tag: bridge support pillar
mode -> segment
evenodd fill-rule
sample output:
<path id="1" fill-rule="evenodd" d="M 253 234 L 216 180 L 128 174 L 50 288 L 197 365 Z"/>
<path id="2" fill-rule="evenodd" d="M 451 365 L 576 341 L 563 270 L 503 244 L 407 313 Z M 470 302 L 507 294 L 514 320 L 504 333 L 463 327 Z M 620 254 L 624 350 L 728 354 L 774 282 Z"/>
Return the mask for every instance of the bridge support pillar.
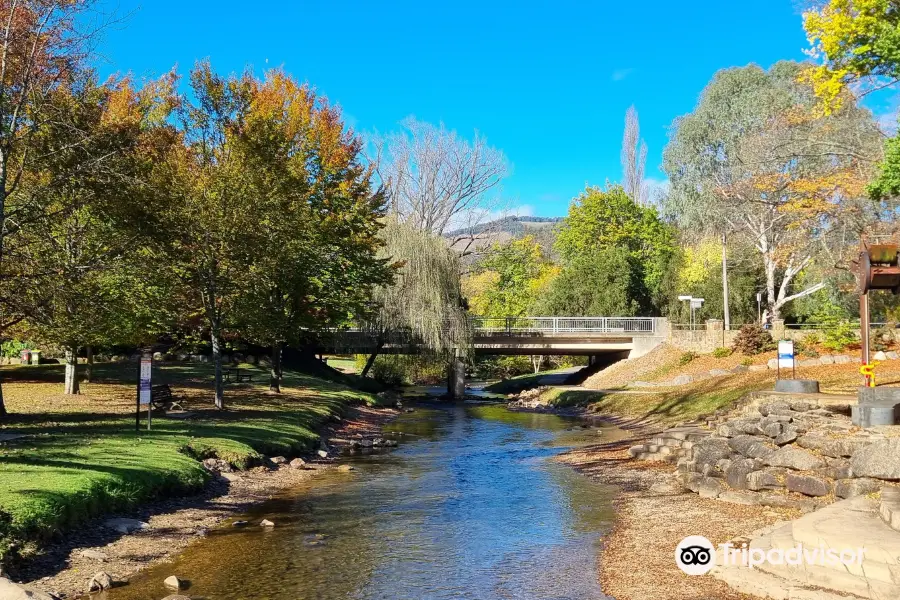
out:
<path id="1" fill-rule="evenodd" d="M 448 380 L 448 395 L 455 400 L 462 400 L 465 394 L 465 363 L 462 358 L 460 350 L 456 349 L 449 369 Z"/>

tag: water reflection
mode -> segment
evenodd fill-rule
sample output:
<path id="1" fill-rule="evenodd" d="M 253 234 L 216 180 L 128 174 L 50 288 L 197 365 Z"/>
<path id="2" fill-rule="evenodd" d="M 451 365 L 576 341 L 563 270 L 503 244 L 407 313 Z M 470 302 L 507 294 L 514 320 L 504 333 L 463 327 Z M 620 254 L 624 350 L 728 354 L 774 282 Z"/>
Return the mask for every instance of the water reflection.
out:
<path id="1" fill-rule="evenodd" d="M 358 469 L 350 473 L 326 473 L 292 492 L 291 496 L 269 503 L 250 519 L 266 516 L 278 525 L 273 530 L 224 528 L 187 550 L 175 563 L 150 569 L 128 585 L 110 594 L 111 600 L 144 600 L 166 596 L 160 582 L 171 573 L 192 581 L 188 594 L 214 600 L 265 599 L 461 599 L 584 600 L 604 598 L 597 583 L 596 566 L 599 539 L 611 521 L 612 491 L 548 460 L 566 435 L 609 435 L 615 431 L 570 430 L 574 422 L 550 415 L 511 412 L 500 406 L 420 406 L 415 412 L 401 416 L 389 429 L 403 434 L 400 448 L 392 453 L 351 458 Z"/>

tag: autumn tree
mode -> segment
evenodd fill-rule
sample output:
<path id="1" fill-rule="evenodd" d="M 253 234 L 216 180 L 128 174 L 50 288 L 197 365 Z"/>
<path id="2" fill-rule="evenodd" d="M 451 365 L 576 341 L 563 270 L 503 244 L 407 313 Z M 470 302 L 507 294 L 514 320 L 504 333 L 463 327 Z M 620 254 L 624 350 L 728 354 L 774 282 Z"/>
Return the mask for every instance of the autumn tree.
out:
<path id="1" fill-rule="evenodd" d="M 868 111 L 848 102 L 828 116 L 818 113 L 812 88 L 798 80 L 805 71 L 804 65 L 782 61 L 767 71 L 755 66 L 721 70 L 705 88 L 693 113 L 675 120 L 664 155 L 664 167 L 672 184 L 665 207 L 686 229 L 740 232 L 753 244 L 761 262 L 767 293 L 765 319 L 778 318 L 787 303 L 822 289 L 824 282 L 813 282 L 801 289 L 793 288 L 797 278 L 819 253 L 834 266 L 844 260 L 845 241 L 856 239 L 874 211 L 864 197 L 865 183 L 879 155 L 879 132 Z"/>
<path id="2" fill-rule="evenodd" d="M 849 87 L 854 87 L 860 96 L 892 85 L 900 81 L 900 8 L 894 0 L 822 0 L 804 13 L 804 26 L 812 47 L 812 55 L 822 62 L 803 76 L 812 83 L 815 92 L 824 102 L 822 108 L 828 113 L 853 97 L 846 93 Z"/>
<path id="3" fill-rule="evenodd" d="M 16 272 L 8 269 L 12 252 L 9 241 L 32 222 L 33 213 L 42 214 L 41 195 L 27 195 L 19 194 L 25 174 L 30 170 L 36 155 L 31 146 L 35 134 L 48 119 L 48 98 L 61 86 L 67 85 L 81 69 L 95 31 L 85 25 L 90 22 L 85 15 L 92 3 L 88 0 L 18 0 L 0 5 L 0 101 L 0 282 L 5 284 L 16 277 Z M 0 333 L 21 318 L 8 304 L 0 305 Z M 7 414 L 0 387 L 0 417 Z"/>
<path id="4" fill-rule="evenodd" d="M 19 232 L 14 253 L 19 274 L 10 302 L 25 319 L 37 338 L 64 347 L 66 359 L 65 394 L 78 394 L 77 357 L 79 348 L 99 343 L 128 343 L 134 341 L 134 332 L 127 330 L 138 321 L 127 313 L 136 306 L 125 299 L 124 270 L 135 262 L 129 258 L 140 244 L 139 223 L 144 219 L 141 187 L 135 184 L 148 169 L 139 148 L 152 104 L 141 99 L 128 81 L 99 85 L 89 73 L 83 80 L 55 90 L 48 98 L 48 113 L 53 115 L 35 133 L 31 149 L 35 155 L 31 167 L 20 182 L 19 196 L 34 199 L 30 225 Z"/>
<path id="5" fill-rule="evenodd" d="M 269 247 L 261 226 L 261 217 L 267 207 L 252 185 L 243 160 L 241 139 L 253 99 L 256 82 L 249 72 L 239 76 L 222 77 L 214 72 L 207 61 L 197 64 L 190 74 L 191 99 L 183 98 L 176 114 L 182 143 L 174 144 L 165 162 L 158 165 L 155 182 L 166 191 L 167 199 L 161 207 L 159 233 L 167 250 L 167 261 L 171 273 L 185 288 L 185 317 L 200 316 L 207 327 L 215 370 L 215 406 L 220 409 L 225 409 L 222 363 L 223 335 L 234 320 L 235 303 L 250 285 L 250 267 L 257 252 L 278 251 Z"/>
<path id="6" fill-rule="evenodd" d="M 365 313 L 373 286 L 389 283 L 392 273 L 386 259 L 377 259 L 384 195 L 370 186 L 371 168 L 360 164 L 360 140 L 345 128 L 337 109 L 281 71 L 271 71 L 262 82 L 255 82 L 238 144 L 251 193 L 260 198 L 260 232 L 267 244 L 253 253 L 249 269 L 249 285 L 237 299 L 236 318 L 241 333 L 248 339 L 271 348 L 270 391 L 279 392 L 282 375 L 282 348 L 288 344 L 300 345 L 302 336 L 345 322 L 350 316 Z"/>

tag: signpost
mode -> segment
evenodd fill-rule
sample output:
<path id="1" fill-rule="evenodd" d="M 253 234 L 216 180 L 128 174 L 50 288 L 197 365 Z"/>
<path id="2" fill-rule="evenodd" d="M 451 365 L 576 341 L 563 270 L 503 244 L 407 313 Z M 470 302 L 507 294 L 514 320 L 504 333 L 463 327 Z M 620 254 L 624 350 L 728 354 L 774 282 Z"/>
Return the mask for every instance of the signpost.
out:
<path id="1" fill-rule="evenodd" d="M 141 407 L 146 405 L 147 409 L 148 417 L 147 429 L 150 430 L 152 418 L 151 393 L 152 358 L 147 355 L 142 355 L 140 362 L 140 366 L 137 393 L 136 421 L 135 423 L 137 432 L 139 429 L 140 413 Z"/>
<path id="2" fill-rule="evenodd" d="M 795 378 L 795 363 L 794 344 L 792 340 L 780 340 L 778 343 L 778 359 L 777 357 L 778 369 L 777 376 L 780 380 L 780 371 L 782 367 L 792 369 L 792 378 Z"/>
<path id="3" fill-rule="evenodd" d="M 705 299 L 701 298 L 695 298 L 689 295 L 680 295 L 678 297 L 679 301 L 684 301 L 689 302 L 690 311 L 691 317 L 691 321 L 690 325 L 692 331 L 695 326 L 695 311 L 702 308 Z"/>

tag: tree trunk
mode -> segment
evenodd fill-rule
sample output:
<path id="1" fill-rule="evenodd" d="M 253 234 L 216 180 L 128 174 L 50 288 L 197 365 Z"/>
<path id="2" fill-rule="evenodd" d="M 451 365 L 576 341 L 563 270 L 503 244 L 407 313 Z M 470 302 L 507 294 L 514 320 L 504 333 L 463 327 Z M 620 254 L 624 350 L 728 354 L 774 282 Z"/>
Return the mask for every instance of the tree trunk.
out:
<path id="1" fill-rule="evenodd" d="M 367 361 L 361 374 L 362 377 L 366 377 L 373 365 L 378 355 L 381 348 L 383 347 L 384 343 L 381 339 L 379 339 L 374 350 L 367 360 Z"/>
<path id="2" fill-rule="evenodd" d="M 211 339 L 214 367 L 215 407 L 220 410 L 225 410 L 224 391 L 222 365 L 218 326 L 211 327 Z"/>
<path id="3" fill-rule="evenodd" d="M 94 362 L 94 357 L 93 350 L 92 346 L 86 346 L 86 364 L 84 376 L 84 381 L 87 383 L 91 383 L 92 377 L 92 370 Z"/>
<path id="4" fill-rule="evenodd" d="M 71 346 L 66 348 L 65 355 L 66 362 L 65 371 L 65 388 L 64 393 L 68 395 L 80 394 L 80 389 L 77 371 L 77 346 Z"/>
<path id="5" fill-rule="evenodd" d="M 0 384 L 0 421 L 2 421 L 8 414 L 3 397 L 2 384 Z"/>
<path id="6" fill-rule="evenodd" d="M 531 355 L 531 359 L 534 371 L 535 374 L 539 373 L 543 362 L 543 355 Z"/>
<path id="7" fill-rule="evenodd" d="M 725 332 L 730 330 L 730 317 L 729 294 L 727 268 L 727 233 L 722 233 L 722 271 L 723 293 L 723 308 L 724 328 Z"/>
<path id="8" fill-rule="evenodd" d="M 766 287 L 767 297 L 766 308 L 763 315 L 763 319 L 764 323 L 770 323 L 779 316 L 779 312 L 776 306 L 777 301 L 775 287 L 776 266 L 774 257 L 764 254 L 764 265 L 766 281 Z"/>
<path id="9" fill-rule="evenodd" d="M 271 351 L 270 387 L 270 391 L 277 393 L 281 393 L 280 385 L 282 378 L 282 351 L 281 342 L 273 344 Z"/>

